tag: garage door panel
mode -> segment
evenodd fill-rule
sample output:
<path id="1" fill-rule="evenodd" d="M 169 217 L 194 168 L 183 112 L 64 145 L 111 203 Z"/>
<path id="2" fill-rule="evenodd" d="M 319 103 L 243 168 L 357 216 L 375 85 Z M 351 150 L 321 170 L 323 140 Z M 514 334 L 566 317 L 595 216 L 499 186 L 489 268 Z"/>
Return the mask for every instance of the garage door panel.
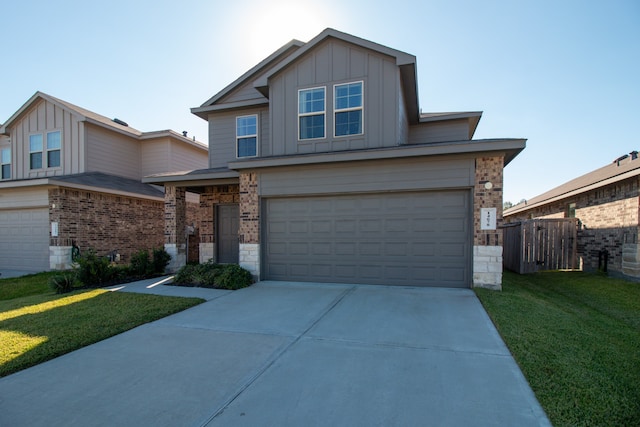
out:
<path id="1" fill-rule="evenodd" d="M 48 208 L 30 208 L 5 211 L 0 211 L 0 268 L 13 269 L 29 271 L 43 271 L 49 269 L 49 223 Z"/>
<path id="2" fill-rule="evenodd" d="M 396 285 L 469 287 L 470 281 L 471 234 L 470 229 L 470 192 L 466 190 L 454 191 L 370 194 L 265 199 L 266 250 L 263 267 L 266 279 L 337 282 Z"/>

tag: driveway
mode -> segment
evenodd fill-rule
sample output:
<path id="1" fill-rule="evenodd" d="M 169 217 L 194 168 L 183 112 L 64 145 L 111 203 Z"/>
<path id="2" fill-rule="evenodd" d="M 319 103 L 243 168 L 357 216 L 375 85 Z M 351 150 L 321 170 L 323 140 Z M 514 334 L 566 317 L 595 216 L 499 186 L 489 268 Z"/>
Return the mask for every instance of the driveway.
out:
<path id="1" fill-rule="evenodd" d="M 263 282 L 239 291 L 206 290 L 209 302 L 138 328 L 13 375 L 0 379 L 0 425 L 13 426 L 406 426 L 417 425 L 452 426 L 549 426 L 548 420 L 519 369 L 472 290 L 458 289 Z M 180 289 L 156 286 L 158 293 Z"/>

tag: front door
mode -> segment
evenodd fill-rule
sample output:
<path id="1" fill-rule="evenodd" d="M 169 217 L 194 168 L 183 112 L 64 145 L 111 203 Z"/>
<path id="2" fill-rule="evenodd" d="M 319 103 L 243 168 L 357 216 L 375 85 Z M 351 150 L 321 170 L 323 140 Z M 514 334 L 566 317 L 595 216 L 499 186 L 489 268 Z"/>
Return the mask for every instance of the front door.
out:
<path id="1" fill-rule="evenodd" d="M 238 239 L 239 223 L 239 205 L 218 205 L 217 210 L 217 240 L 217 263 L 239 263 L 239 243 Z"/>

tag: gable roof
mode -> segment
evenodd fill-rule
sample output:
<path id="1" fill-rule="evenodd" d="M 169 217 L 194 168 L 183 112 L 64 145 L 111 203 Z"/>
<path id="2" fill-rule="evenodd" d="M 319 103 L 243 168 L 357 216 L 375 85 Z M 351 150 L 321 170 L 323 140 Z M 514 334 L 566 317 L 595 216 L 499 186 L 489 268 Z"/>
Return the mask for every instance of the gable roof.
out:
<path id="1" fill-rule="evenodd" d="M 524 202 L 505 210 L 503 215 L 508 216 L 550 203 L 570 197 L 630 178 L 640 176 L 640 159 L 638 159 L 638 152 L 634 151 L 627 155 L 622 156 L 605 166 L 576 178 Z"/>
<path id="2" fill-rule="evenodd" d="M 171 137 L 201 149 L 207 150 L 207 146 L 201 142 L 190 139 L 172 130 L 166 130 L 147 132 L 143 132 L 127 125 L 109 118 L 47 94 L 38 90 L 34 95 L 21 106 L 0 128 L 0 134 L 6 134 L 10 125 L 17 120 L 36 103 L 41 100 L 47 101 L 80 117 L 80 120 L 94 124 L 141 140 L 162 137 Z"/>
<path id="3" fill-rule="evenodd" d="M 293 40 L 279 49 L 207 101 L 202 106 L 190 109 L 193 113 L 206 120 L 208 112 L 217 110 L 215 103 L 238 87 L 254 79 L 252 86 L 266 98 L 270 95 L 268 89 L 269 79 L 287 67 L 328 38 L 334 38 L 395 58 L 400 70 L 408 115 L 412 124 L 417 123 L 419 119 L 418 97 L 416 69 L 416 60 L 415 56 L 330 28 L 327 28 L 307 43 Z M 234 108 L 255 105 L 257 101 L 253 100 L 246 103 L 235 103 L 220 108 Z"/>

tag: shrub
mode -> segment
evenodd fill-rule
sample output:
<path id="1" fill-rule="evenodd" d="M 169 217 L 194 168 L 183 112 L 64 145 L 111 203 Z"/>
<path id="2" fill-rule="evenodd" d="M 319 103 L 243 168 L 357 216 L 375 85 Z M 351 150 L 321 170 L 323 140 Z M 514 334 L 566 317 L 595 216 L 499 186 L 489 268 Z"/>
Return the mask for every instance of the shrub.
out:
<path id="1" fill-rule="evenodd" d="M 153 273 L 159 274 L 163 274 L 171 259 L 171 255 L 163 248 L 153 249 L 152 265 Z"/>
<path id="2" fill-rule="evenodd" d="M 79 255 L 77 259 L 77 266 L 75 270 L 78 280 L 86 286 L 99 286 L 111 279 L 111 268 L 109 260 L 107 257 L 101 257 L 97 256 L 95 250 L 90 248 Z"/>
<path id="3" fill-rule="evenodd" d="M 73 272 L 62 272 L 64 273 L 57 274 L 49 278 L 49 284 L 52 290 L 54 290 L 57 294 L 61 294 L 71 292 L 73 289 L 77 280 L 76 274 Z"/>
<path id="4" fill-rule="evenodd" d="M 234 290 L 250 286 L 253 282 L 253 278 L 250 272 L 236 264 L 229 264 L 224 266 L 224 268 L 217 279 L 216 284 L 218 288 L 225 289 Z"/>
<path id="5" fill-rule="evenodd" d="M 178 270 L 175 275 L 173 280 L 174 285 L 183 286 L 194 286 L 195 284 L 194 277 L 195 269 L 199 266 L 195 265 L 186 265 Z"/>
<path id="6" fill-rule="evenodd" d="M 131 273 L 136 276 L 144 277 L 153 273 L 153 265 L 149 257 L 149 252 L 146 250 L 140 250 L 132 255 L 130 265 Z"/>

